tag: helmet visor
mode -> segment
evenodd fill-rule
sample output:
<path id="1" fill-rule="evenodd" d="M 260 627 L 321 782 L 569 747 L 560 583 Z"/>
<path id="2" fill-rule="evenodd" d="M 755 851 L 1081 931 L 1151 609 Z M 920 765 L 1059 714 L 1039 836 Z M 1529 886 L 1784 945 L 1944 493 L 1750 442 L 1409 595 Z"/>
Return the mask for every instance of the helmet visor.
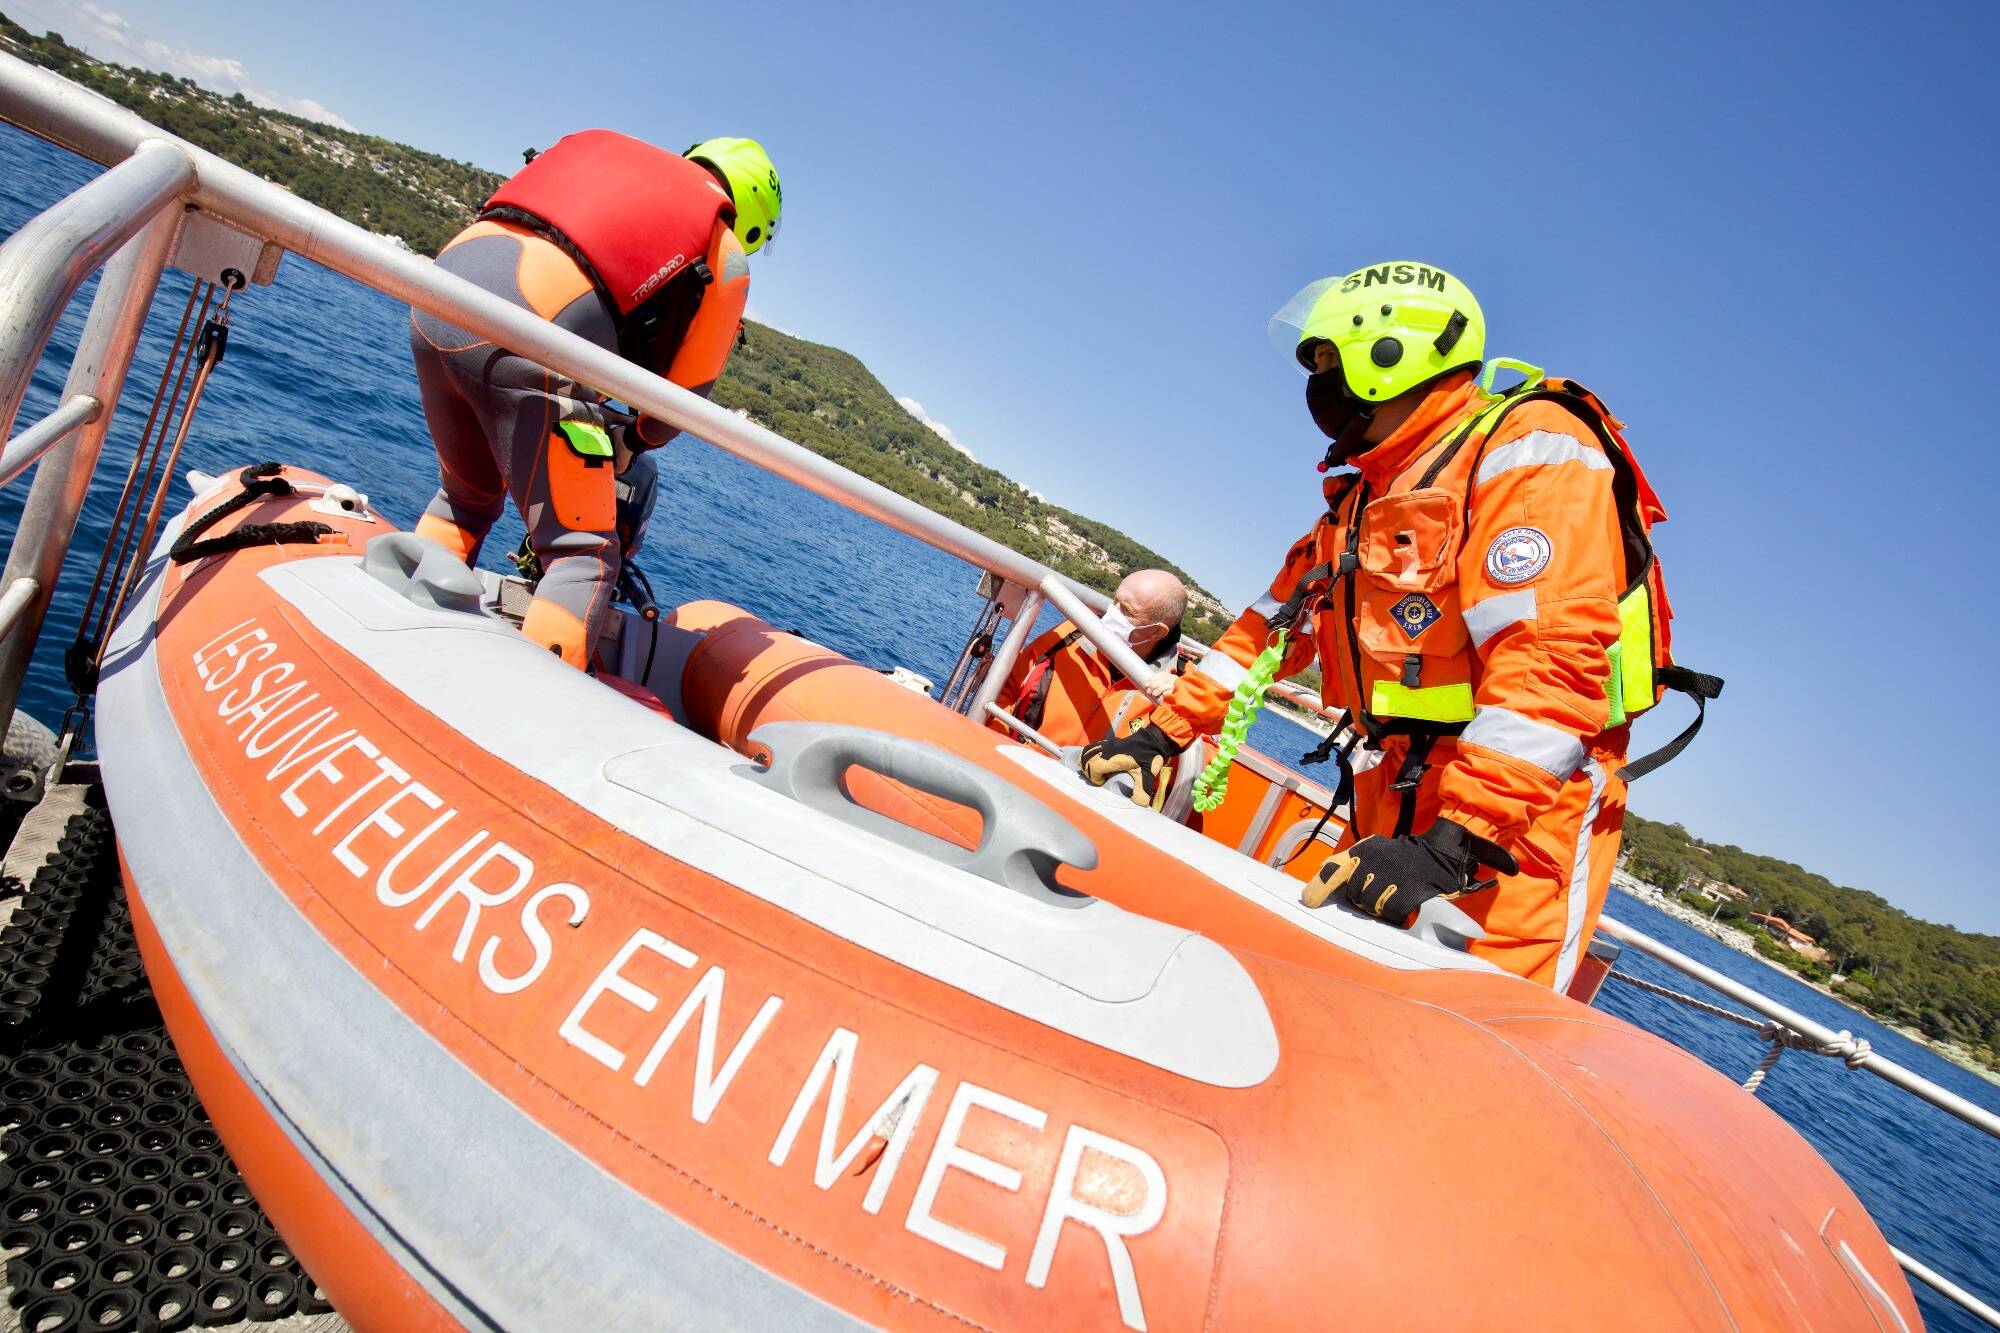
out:
<path id="1" fill-rule="evenodd" d="M 1324 331 L 1310 330 L 1310 318 L 1323 297 L 1343 280 L 1338 277 L 1328 277 L 1316 281 L 1304 287 L 1275 312 L 1268 322 L 1268 333 L 1274 346 L 1303 373 L 1310 374 L 1310 367 L 1298 357 L 1299 344 L 1309 337 L 1324 337 Z"/>

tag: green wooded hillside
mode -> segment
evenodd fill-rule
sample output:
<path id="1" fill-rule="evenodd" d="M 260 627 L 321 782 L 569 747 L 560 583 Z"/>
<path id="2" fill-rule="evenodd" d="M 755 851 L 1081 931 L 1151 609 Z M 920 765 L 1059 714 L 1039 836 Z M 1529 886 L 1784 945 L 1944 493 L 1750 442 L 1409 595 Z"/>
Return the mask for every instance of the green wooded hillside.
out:
<path id="1" fill-rule="evenodd" d="M 1008 477 L 965 456 L 908 413 L 858 359 L 847 353 L 752 324 L 716 393 L 717 400 L 860 473 L 1105 593 L 1128 571 L 1148 567 L 1173 569 L 1193 593 L 1187 631 L 1209 639 L 1227 625 L 1227 612 L 1183 570 L 1111 526 L 1036 499 Z M 434 255 L 503 179 L 496 174 L 382 138 L 332 127 L 201 89 L 189 80 L 94 59 L 52 34 L 37 37 L 0 14 L 0 47 L 103 94 L 194 144 L 293 190 L 303 197 L 369 229 L 398 236 L 417 252 Z"/>
<path id="2" fill-rule="evenodd" d="M 1792 863 L 1695 838 L 1678 824 L 1664 824 L 1627 814 L 1624 863 L 1632 873 L 1672 894 L 1712 881 L 1746 890 L 1750 901 L 1723 903 L 1719 918 L 1762 934 L 1748 918 L 1751 912 L 1780 916 L 1817 939 L 1837 967 L 1845 961 L 1845 980 L 1832 985 L 1843 998 L 1886 1019 L 1918 1029 L 1933 1038 L 1957 1043 L 1988 1064 L 2000 1068 L 2000 938 L 1913 918 L 1873 892 L 1842 886 Z M 1830 981 L 1833 970 L 1776 945 L 1765 954 L 1820 982 Z"/>
<path id="3" fill-rule="evenodd" d="M 191 80 L 94 59 L 51 33 L 38 38 L 0 13 L 0 49 L 53 71 L 100 93 L 193 144 L 288 188 L 310 201 L 374 231 L 401 238 L 411 249 L 430 256 L 463 225 L 503 178 L 491 172 L 375 136 L 334 127 L 254 105 L 241 94 L 226 96 L 200 88 Z"/>
<path id="4" fill-rule="evenodd" d="M 751 323 L 715 392 L 715 400 L 849 468 L 1085 584 L 1109 592 L 1126 571 L 1149 567 L 1171 569 L 1196 591 L 1195 579 L 1163 556 L 1109 526 L 1036 498 L 1009 477 L 966 456 L 906 411 L 860 361 L 849 353 Z M 1198 637 L 1209 638 L 1227 625 L 1211 606 L 1192 605 L 1186 628 Z"/>

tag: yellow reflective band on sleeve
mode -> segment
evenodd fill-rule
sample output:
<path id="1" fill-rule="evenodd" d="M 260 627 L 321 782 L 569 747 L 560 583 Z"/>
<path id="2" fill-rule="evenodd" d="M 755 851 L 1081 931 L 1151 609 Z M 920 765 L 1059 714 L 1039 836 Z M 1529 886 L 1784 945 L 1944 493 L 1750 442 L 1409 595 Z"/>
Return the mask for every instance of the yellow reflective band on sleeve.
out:
<path id="1" fill-rule="evenodd" d="M 572 451 L 580 457 L 609 459 L 614 457 L 614 448 L 607 432 L 601 427 L 591 423 L 576 421 L 558 422 L 558 429 L 563 435 Z"/>
<path id="2" fill-rule="evenodd" d="M 1654 674 L 1654 656 L 1652 636 L 1652 613 L 1649 584 L 1642 582 L 1621 599 L 1619 605 L 1621 629 L 1618 646 L 1612 665 L 1619 678 L 1614 701 L 1621 706 L 1614 710 L 1619 714 L 1609 725 L 1620 725 L 1624 719 L 1649 709 L 1657 702 Z"/>
<path id="3" fill-rule="evenodd" d="M 1622 640 L 1610 646 L 1608 653 L 1610 668 L 1606 686 L 1608 704 L 1607 729 L 1618 727 L 1627 720 L 1623 694 L 1622 650 L 1624 646 Z"/>
<path id="4" fill-rule="evenodd" d="M 1393 681 L 1377 681 L 1372 688 L 1369 712 L 1377 718 L 1396 718 L 1445 723 L 1470 721 L 1474 715 L 1473 691 L 1469 683 L 1410 688 Z"/>

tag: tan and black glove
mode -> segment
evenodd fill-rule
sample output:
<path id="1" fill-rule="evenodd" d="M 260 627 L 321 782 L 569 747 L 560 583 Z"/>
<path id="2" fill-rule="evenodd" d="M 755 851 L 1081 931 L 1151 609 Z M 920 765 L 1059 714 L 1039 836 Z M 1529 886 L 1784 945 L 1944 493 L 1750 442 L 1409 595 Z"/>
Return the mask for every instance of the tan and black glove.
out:
<path id="1" fill-rule="evenodd" d="M 1304 889 L 1300 900 L 1311 909 L 1323 906 L 1336 892 L 1355 908 L 1401 928 L 1428 900 L 1489 887 L 1494 881 L 1476 879 L 1482 865 L 1506 874 L 1518 873 L 1518 861 L 1504 849 L 1448 819 L 1439 819 L 1423 835 L 1394 837 L 1369 836 L 1328 858 Z"/>
<path id="2" fill-rule="evenodd" d="M 1131 773 L 1134 782 L 1132 796 L 1134 803 L 1158 811 L 1164 804 L 1169 788 L 1173 761 L 1185 748 L 1152 722 L 1148 722 L 1125 737 L 1111 735 L 1083 748 L 1079 761 L 1079 773 L 1094 786 L 1101 786 L 1120 773 Z"/>

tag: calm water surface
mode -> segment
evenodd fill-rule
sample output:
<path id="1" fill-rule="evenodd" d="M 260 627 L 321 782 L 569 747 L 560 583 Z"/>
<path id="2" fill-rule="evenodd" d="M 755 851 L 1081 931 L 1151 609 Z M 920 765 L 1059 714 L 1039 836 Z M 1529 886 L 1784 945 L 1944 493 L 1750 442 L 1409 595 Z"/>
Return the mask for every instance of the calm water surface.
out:
<path id="1" fill-rule="evenodd" d="M 640 560 L 664 606 L 699 597 L 732 601 L 874 666 L 906 665 L 942 682 L 978 607 L 972 568 L 699 443 L 668 449 L 650 545 Z M 276 285 L 240 295 L 228 357 L 212 382 L 182 463 L 214 472 L 268 458 L 302 464 L 365 490 L 391 520 L 408 528 L 436 486 L 435 465 L 408 366 L 405 307 L 289 255 Z M 1788 1053 L 1766 1083 L 1763 1097 L 1843 1173 L 1893 1242 L 2000 1304 L 2000 1144 L 1868 1075 L 1847 1072 L 1836 1062 Z M 74 633 L 88 582 L 189 282 L 168 274 L 24 693 L 28 709 L 53 725 L 70 701 L 58 662 Z M 1865 1035 L 1879 1051 L 1987 1108 L 2000 1109 L 2000 1090 L 1819 994 L 1621 895 L 1613 895 L 1612 914 L 1829 1025 Z M 1735 1079 L 1752 1069 L 1764 1047 L 1747 1031 L 1613 983 L 1603 1007 L 1676 1042 Z M 0 236 L 95 174 L 91 165 L 0 125 Z M 22 425 L 52 409 L 83 321 L 81 298 L 65 317 L 22 412 Z M 1260 718 L 1251 743 L 1290 762 L 1314 740 L 1304 730 L 1268 715 Z M 1917 1285 L 1930 1327 L 1966 1331 L 1979 1326 Z M 487 564 L 518 545 L 522 528 L 510 511 L 489 540 Z M 0 493 L 0 543 L 12 537 L 26 480 Z M 1630 953 L 1620 966 L 1642 977 L 1675 986 L 1678 974 Z M 168 512 L 189 498 L 177 485 Z M 1273 558 L 1290 533 L 1273 533 Z"/>

